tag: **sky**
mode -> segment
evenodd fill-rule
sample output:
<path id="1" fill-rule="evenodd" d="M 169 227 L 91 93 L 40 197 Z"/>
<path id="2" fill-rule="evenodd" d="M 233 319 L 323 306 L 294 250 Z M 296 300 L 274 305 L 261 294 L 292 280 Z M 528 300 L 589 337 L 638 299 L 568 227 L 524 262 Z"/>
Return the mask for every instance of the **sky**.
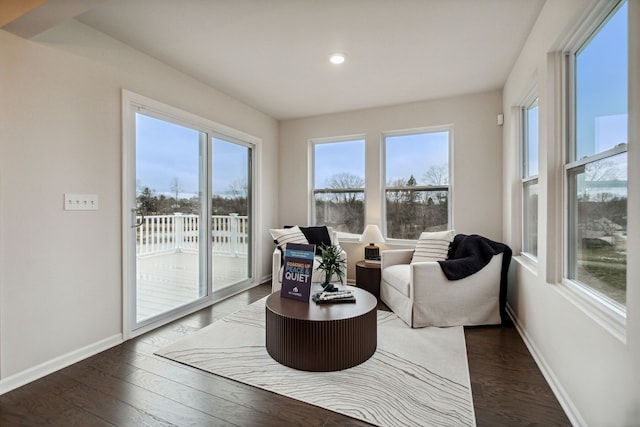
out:
<path id="1" fill-rule="evenodd" d="M 411 135 L 392 136 L 386 137 L 386 161 L 385 165 L 387 181 L 395 181 L 402 178 L 407 180 L 413 175 L 418 184 L 424 184 L 424 175 L 431 165 L 438 166 L 448 164 L 448 132 L 434 132 Z M 333 143 L 318 143 L 314 145 L 314 161 L 315 167 L 314 188 L 327 188 L 332 176 L 339 173 L 349 172 L 366 180 L 365 171 L 365 141 L 361 139 L 352 141 Z"/>
<path id="2" fill-rule="evenodd" d="M 620 143 L 627 143 L 628 87 L 628 16 L 628 4 L 626 2 L 595 35 L 576 56 L 576 69 L 577 159 L 604 151 L 613 147 Z"/>
<path id="3" fill-rule="evenodd" d="M 177 177 L 180 190 L 180 197 L 189 197 L 199 193 L 199 175 L 200 159 L 199 150 L 200 132 L 192 129 L 137 113 L 136 118 L 136 179 L 139 190 L 147 186 L 158 194 L 173 195 L 172 184 Z M 233 184 L 246 179 L 248 168 L 248 148 L 214 137 L 212 167 L 214 172 L 213 179 L 213 194 L 225 195 Z"/>

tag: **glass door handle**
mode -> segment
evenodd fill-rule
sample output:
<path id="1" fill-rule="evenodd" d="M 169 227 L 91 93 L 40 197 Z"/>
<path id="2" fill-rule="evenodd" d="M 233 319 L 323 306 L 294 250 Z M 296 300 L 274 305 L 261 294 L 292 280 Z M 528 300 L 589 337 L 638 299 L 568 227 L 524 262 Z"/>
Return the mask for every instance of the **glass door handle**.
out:
<path id="1" fill-rule="evenodd" d="M 135 208 L 131 208 L 132 214 L 132 228 L 137 228 L 141 226 L 144 222 L 145 217 L 144 216 L 143 210 Z M 138 211 L 139 212 L 141 217 L 139 221 L 138 222 L 137 215 Z"/>

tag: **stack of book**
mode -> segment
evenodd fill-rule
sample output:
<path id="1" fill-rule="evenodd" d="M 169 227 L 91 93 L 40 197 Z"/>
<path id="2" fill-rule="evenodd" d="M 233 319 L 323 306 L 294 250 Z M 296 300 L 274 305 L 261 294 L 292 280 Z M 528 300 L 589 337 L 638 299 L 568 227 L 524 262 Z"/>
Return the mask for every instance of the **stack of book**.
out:
<path id="1" fill-rule="evenodd" d="M 343 290 L 345 291 L 329 292 L 324 291 L 316 293 L 312 295 L 312 299 L 316 304 L 331 303 L 351 303 L 356 301 L 355 297 L 353 292 L 349 290 Z"/>

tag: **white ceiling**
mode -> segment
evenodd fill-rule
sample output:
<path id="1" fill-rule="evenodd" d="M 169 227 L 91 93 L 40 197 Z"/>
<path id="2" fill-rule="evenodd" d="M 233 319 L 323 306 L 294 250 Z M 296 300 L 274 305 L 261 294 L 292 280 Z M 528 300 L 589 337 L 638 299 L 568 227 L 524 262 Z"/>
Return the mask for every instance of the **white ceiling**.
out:
<path id="1" fill-rule="evenodd" d="M 76 19 L 164 62 L 278 119 L 287 119 L 430 99 L 502 88 L 507 77 L 545 1 L 543 0 L 182 0 L 93 0 L 90 9 L 78 15 Z M 347 52 L 347 62 L 340 67 L 328 63 L 328 55 L 336 51 Z M 47 7 L 77 3 L 81 0 L 49 0 Z"/>

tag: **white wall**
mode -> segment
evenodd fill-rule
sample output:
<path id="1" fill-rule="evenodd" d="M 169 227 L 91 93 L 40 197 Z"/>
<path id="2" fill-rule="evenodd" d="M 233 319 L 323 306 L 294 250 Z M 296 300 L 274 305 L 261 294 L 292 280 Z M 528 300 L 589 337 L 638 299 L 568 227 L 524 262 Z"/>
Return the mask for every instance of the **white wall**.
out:
<path id="1" fill-rule="evenodd" d="M 366 167 L 365 222 L 381 225 L 382 193 L 380 169 L 381 161 L 381 136 L 383 132 L 443 125 L 453 125 L 452 225 L 458 233 L 470 234 L 477 233 L 498 241 L 502 240 L 502 130 L 497 124 L 497 115 L 502 111 L 500 90 L 489 92 L 428 101 L 285 121 L 280 123 L 280 164 L 279 168 L 280 224 L 293 224 L 308 225 L 309 219 L 310 176 L 308 159 L 309 141 L 316 138 L 339 137 L 349 135 L 365 135 L 366 151 Z M 344 243 L 344 248 L 348 251 L 349 266 L 348 275 L 350 281 L 355 280 L 355 261 L 363 258 L 362 244 Z"/>
<path id="2" fill-rule="evenodd" d="M 514 111 L 535 77 L 539 94 L 540 136 L 539 255 L 537 265 L 531 265 L 516 256 L 514 281 L 510 282 L 508 302 L 531 349 L 574 424 L 589 426 L 640 426 L 640 196 L 640 168 L 631 166 L 640 164 L 640 148 L 637 143 L 640 138 L 640 90 L 638 83 L 640 72 L 640 0 L 630 0 L 631 29 L 636 33 L 631 37 L 631 83 L 629 169 L 627 280 L 627 324 L 623 339 L 618 338 L 595 316 L 559 283 L 562 265 L 562 247 L 556 248 L 556 236 L 562 232 L 562 201 L 561 188 L 562 166 L 559 161 L 562 146 L 558 130 L 553 127 L 554 117 L 558 113 L 553 62 L 553 53 L 562 45 L 593 4 L 603 5 L 602 1 L 580 0 L 547 0 L 536 24 L 506 83 L 503 94 L 505 112 Z M 519 213 L 518 142 L 516 135 L 517 124 L 515 114 L 507 114 L 504 128 L 504 219 L 504 237 L 517 254 L 519 249 L 518 224 Z"/>
<path id="3" fill-rule="evenodd" d="M 0 320 L 0 379 L 27 378 L 118 342 L 122 333 L 121 190 L 121 88 L 126 89 L 255 136 L 261 140 L 259 228 L 268 228 L 277 222 L 277 123 L 274 119 L 215 90 L 76 21 L 71 21 L 28 42 L 0 29 Z M 65 192 L 98 194 L 100 209 L 92 212 L 63 212 L 63 196 Z M 270 276 L 271 241 L 261 239 L 257 252 L 259 280 Z"/>

